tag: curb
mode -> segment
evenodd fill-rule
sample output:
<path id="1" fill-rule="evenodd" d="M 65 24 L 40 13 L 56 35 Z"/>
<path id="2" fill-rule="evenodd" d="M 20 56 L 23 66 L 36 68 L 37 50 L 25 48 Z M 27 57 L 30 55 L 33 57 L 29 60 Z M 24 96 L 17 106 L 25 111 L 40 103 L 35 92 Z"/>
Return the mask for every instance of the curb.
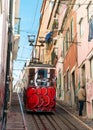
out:
<path id="1" fill-rule="evenodd" d="M 77 117 L 71 113 L 59 104 L 57 102 L 57 105 L 63 109 L 71 116 L 76 119 L 81 123 L 83 123 L 81 124 L 88 128 L 88 130 L 93 130 L 93 129 L 86 124 Z"/>

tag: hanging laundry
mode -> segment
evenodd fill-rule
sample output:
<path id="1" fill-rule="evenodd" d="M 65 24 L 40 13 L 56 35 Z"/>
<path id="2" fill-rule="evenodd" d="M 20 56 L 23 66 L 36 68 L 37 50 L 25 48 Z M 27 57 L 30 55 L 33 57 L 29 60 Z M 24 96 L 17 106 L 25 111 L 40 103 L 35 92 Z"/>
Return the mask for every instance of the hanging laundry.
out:
<path id="1" fill-rule="evenodd" d="M 89 32 L 88 41 L 90 42 L 93 38 L 93 17 L 92 15 L 89 21 Z"/>
<path id="2" fill-rule="evenodd" d="M 46 43 L 51 43 L 52 39 L 52 32 L 50 32 L 46 35 L 45 40 Z"/>

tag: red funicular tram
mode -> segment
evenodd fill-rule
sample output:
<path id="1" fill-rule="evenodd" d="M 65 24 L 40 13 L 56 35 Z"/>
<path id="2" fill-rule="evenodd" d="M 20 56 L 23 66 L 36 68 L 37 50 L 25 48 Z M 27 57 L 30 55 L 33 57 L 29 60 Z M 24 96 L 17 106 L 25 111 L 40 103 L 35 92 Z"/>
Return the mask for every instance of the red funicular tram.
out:
<path id="1" fill-rule="evenodd" d="M 41 112 L 50 112 L 55 111 L 56 99 L 56 80 L 55 71 L 55 67 L 51 66 L 53 65 L 43 64 L 36 63 L 31 63 L 29 68 L 28 66 L 28 83 L 27 88 L 28 89 L 24 90 L 24 104 L 26 111 Z"/>

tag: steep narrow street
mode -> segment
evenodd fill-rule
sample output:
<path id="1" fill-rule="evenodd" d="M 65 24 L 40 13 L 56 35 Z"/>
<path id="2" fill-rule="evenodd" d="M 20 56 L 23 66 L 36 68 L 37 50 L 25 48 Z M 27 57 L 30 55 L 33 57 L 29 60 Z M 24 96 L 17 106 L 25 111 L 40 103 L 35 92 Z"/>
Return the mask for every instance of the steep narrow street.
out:
<path id="1" fill-rule="evenodd" d="M 22 0 L 0 0 L 0 126 L 1 130 L 55 130 L 93 130 L 93 0 L 30 0 L 26 1 Z"/>
<path id="2" fill-rule="evenodd" d="M 6 130 L 32 130 L 30 129 L 37 130 L 42 130 L 40 129 L 47 130 L 51 130 L 49 129 L 58 130 L 92 130 L 93 126 L 92 122 L 89 124 L 85 123 L 85 121 L 80 119 L 78 118 L 80 117 L 76 117 L 78 116 L 74 114 L 74 110 L 71 110 L 69 106 L 67 106 L 61 102 L 59 101 L 57 102 L 56 111 L 57 112 L 48 112 L 46 113 L 42 112 L 44 113 L 38 112 L 39 113 L 33 112 L 25 112 L 24 115 L 26 124 L 25 125 L 23 119 L 22 115 L 21 110 L 19 103 L 18 98 L 16 93 L 15 92 L 12 96 L 12 102 L 11 107 L 8 113 L 7 124 Z M 21 98 L 22 100 L 22 96 L 21 94 Z"/>

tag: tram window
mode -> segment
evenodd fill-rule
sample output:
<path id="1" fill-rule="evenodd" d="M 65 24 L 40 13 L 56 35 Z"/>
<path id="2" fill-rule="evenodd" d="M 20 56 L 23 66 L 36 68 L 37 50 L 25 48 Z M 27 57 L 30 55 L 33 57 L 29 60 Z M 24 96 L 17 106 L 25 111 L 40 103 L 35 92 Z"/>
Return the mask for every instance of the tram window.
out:
<path id="1" fill-rule="evenodd" d="M 47 79 L 46 81 L 47 77 L 47 70 L 41 69 L 39 70 L 38 70 L 37 83 L 39 85 L 43 86 L 47 86 Z"/>
<path id="2" fill-rule="evenodd" d="M 34 81 L 35 69 L 29 69 L 29 83 L 30 85 L 34 85 Z"/>
<path id="3" fill-rule="evenodd" d="M 46 70 L 40 69 L 42 70 L 38 70 L 38 76 L 42 76 L 43 78 L 47 78 L 47 70 Z"/>

